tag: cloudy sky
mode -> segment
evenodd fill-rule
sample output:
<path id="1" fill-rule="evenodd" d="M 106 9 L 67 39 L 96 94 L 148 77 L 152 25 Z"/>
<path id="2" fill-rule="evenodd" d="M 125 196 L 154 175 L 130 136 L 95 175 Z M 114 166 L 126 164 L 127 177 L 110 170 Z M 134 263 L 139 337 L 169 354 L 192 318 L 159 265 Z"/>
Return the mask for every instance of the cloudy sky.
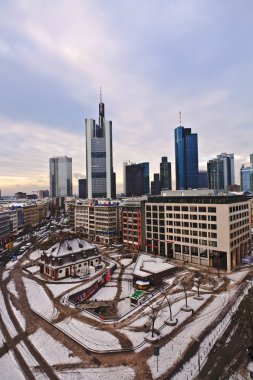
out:
<path id="1" fill-rule="evenodd" d="M 49 187 L 49 158 L 58 155 L 67 155 L 73 158 L 73 172 L 74 190 L 77 191 L 77 179 L 85 174 L 85 149 L 84 118 L 89 117 L 98 118 L 99 89 L 101 85 L 107 118 L 113 121 L 113 145 L 114 165 L 117 175 L 117 192 L 122 191 L 122 163 L 126 160 L 137 162 L 149 161 L 151 175 L 159 170 L 160 156 L 168 156 L 174 170 L 174 147 L 173 132 L 179 123 L 179 109 L 182 113 L 182 125 L 199 134 L 199 169 L 206 169 L 206 161 L 223 152 L 234 153 L 236 164 L 236 179 L 239 183 L 239 169 L 242 163 L 246 165 L 253 150 L 253 45 L 253 0 L 166 0 L 4 0 L 0 0 L 0 185 L 3 195 L 13 194 L 17 191 L 31 192 Z"/>

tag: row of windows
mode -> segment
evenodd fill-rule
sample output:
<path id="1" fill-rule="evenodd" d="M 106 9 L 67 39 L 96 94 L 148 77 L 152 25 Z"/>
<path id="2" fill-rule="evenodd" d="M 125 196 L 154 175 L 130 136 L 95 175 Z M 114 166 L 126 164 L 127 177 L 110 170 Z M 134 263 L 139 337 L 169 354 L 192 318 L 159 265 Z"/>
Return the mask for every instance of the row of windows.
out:
<path id="1" fill-rule="evenodd" d="M 249 220 L 248 219 L 244 219 L 242 220 L 237 222 L 230 225 L 230 229 L 232 230 L 242 226 L 244 225 L 248 225 L 249 224 Z"/>
<path id="2" fill-rule="evenodd" d="M 248 232 L 249 231 L 248 227 L 244 227 L 240 229 L 231 233 L 230 232 L 230 237 L 231 239 L 235 238 L 235 237 L 240 235 L 244 233 L 244 232 Z"/>
<path id="3" fill-rule="evenodd" d="M 242 204 L 244 205 L 231 206 L 229 209 L 230 213 L 239 211 L 248 209 L 248 207 L 249 209 L 248 204 Z"/>
<path id="4" fill-rule="evenodd" d="M 176 205 L 178 206 L 171 206 L 173 205 L 167 206 L 147 205 L 146 207 L 146 211 L 164 211 L 166 208 L 166 211 L 181 211 L 186 212 L 184 211 L 191 212 L 201 212 L 216 213 L 216 207 L 195 206 L 182 206 Z"/>
<path id="5" fill-rule="evenodd" d="M 249 239 L 250 237 L 250 235 L 249 234 L 245 234 L 245 235 L 240 237 L 240 238 L 234 240 L 230 243 L 230 247 L 232 247 L 236 246 L 243 241 Z"/>
<path id="6" fill-rule="evenodd" d="M 249 216 L 249 212 L 245 212 L 236 214 L 230 216 L 230 221 L 235 221 L 233 220 L 239 219 L 244 217 L 248 217 Z"/>

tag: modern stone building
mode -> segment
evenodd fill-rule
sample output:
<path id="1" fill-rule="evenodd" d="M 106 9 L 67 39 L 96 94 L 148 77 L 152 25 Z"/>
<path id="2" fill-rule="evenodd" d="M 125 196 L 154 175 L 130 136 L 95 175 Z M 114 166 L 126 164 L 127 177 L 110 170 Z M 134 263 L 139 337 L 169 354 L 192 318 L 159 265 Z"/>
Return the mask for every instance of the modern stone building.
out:
<path id="1" fill-rule="evenodd" d="M 141 198 L 130 198 L 123 201 L 121 214 L 122 228 L 122 241 L 128 248 L 136 251 L 145 250 L 145 200 Z"/>
<path id="2" fill-rule="evenodd" d="M 242 257 L 251 253 L 251 238 L 250 234 L 251 228 L 250 201 L 247 197 L 240 195 L 234 196 L 175 196 L 149 197 L 145 206 L 146 216 L 146 251 L 191 263 L 214 267 L 218 267 L 230 271 L 241 264 Z"/>
<path id="3" fill-rule="evenodd" d="M 115 201 L 101 200 L 90 200 L 84 201 L 78 200 L 75 205 L 74 217 L 75 223 L 75 231 L 80 232 L 83 236 L 89 240 L 94 240 L 103 243 L 110 244 L 120 239 L 121 230 L 120 215 L 120 209 L 119 202 Z"/>

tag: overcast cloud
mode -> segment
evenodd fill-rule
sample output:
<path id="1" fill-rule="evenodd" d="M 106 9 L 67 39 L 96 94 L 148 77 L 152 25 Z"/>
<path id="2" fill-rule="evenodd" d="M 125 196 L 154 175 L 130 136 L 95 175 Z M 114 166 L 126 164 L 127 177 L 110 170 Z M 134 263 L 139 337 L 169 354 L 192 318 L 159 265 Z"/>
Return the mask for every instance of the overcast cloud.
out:
<path id="1" fill-rule="evenodd" d="M 247 164 L 253 149 L 252 143 L 253 55 L 252 37 L 253 33 L 253 4 L 251 0 L 209 0 L 184 1 L 142 0 L 137 1 L 59 0 L 2 0 L 0 11 L 0 69 L 1 75 L 0 98 L 0 187 L 3 196 L 18 191 L 30 192 L 49 187 L 49 158 L 58 155 L 67 155 L 73 158 L 73 172 L 74 190 L 77 191 L 77 179 L 85 175 L 85 148 L 84 121 L 86 117 L 98 118 L 99 89 L 101 84 L 107 118 L 113 121 L 113 145 L 114 165 L 117 175 L 118 192 L 122 191 L 122 164 L 125 159 L 135 162 L 150 161 L 151 175 L 158 171 L 161 156 L 168 156 L 174 170 L 174 130 L 179 124 L 178 111 L 182 110 L 182 124 L 198 134 L 200 169 L 205 169 L 208 160 L 223 152 L 234 153 L 236 160 L 236 179 L 239 184 L 239 170 L 242 163 Z"/>

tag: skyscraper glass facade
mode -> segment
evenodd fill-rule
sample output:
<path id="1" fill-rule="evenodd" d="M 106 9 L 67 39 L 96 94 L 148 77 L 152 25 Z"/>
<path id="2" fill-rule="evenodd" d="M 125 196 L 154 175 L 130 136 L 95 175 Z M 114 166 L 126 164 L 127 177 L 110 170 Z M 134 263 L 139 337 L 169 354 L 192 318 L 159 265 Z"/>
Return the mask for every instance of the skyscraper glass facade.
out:
<path id="1" fill-rule="evenodd" d="M 198 137 L 196 133 L 191 133 L 191 128 L 184 128 L 183 126 L 179 126 L 179 127 L 175 129 L 175 151 L 176 173 L 176 189 L 179 190 L 198 188 Z"/>
<path id="2" fill-rule="evenodd" d="M 242 167 L 240 170 L 241 187 L 241 191 L 244 191 L 253 192 L 253 167 Z"/>
<path id="3" fill-rule="evenodd" d="M 170 190 L 172 189 L 171 172 L 171 163 L 167 161 L 167 157 L 162 157 L 162 161 L 160 164 L 160 174 L 161 190 Z"/>
<path id="4" fill-rule="evenodd" d="M 63 157 L 58 157 L 50 158 L 49 164 L 50 168 L 50 197 L 71 196 L 72 194 L 72 158 L 65 156 Z"/>
<path id="5" fill-rule="evenodd" d="M 105 119 L 104 108 L 104 103 L 100 102 L 99 107 L 99 125 L 96 124 L 95 120 L 91 119 L 85 119 L 86 145 L 86 170 L 88 198 L 112 198 L 116 196 L 116 180 L 113 171 L 112 135 L 112 122 Z"/>

